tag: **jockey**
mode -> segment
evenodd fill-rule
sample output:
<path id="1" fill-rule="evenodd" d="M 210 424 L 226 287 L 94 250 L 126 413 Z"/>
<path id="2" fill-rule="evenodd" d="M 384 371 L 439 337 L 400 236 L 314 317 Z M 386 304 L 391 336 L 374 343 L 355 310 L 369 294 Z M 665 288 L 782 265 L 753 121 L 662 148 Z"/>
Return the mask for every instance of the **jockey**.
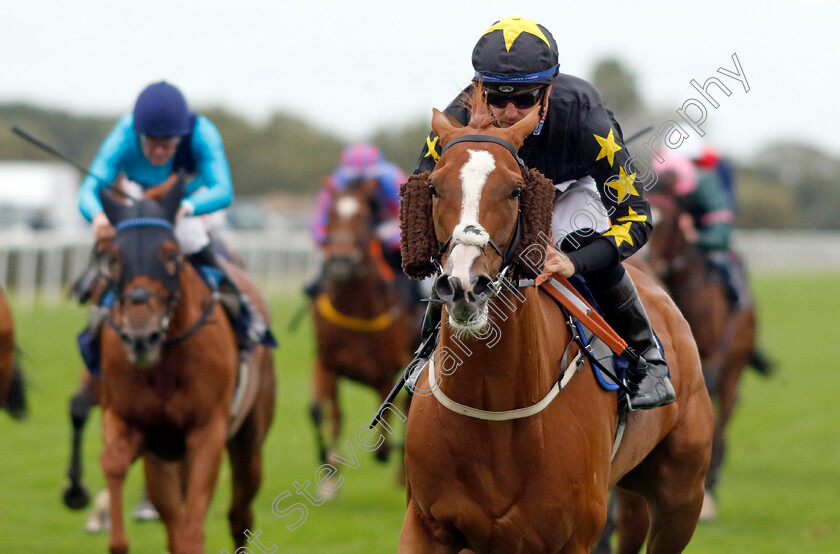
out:
<path id="1" fill-rule="evenodd" d="M 690 215 L 696 235 L 693 242 L 712 268 L 716 270 L 722 279 L 731 310 L 736 309 L 742 304 L 747 287 L 745 272 L 740 262 L 731 249 L 731 236 L 734 229 L 734 214 L 726 188 L 715 167 L 705 168 L 695 160 L 683 155 L 682 146 L 678 152 L 660 151 L 661 163 L 656 160 L 652 164 L 663 192 L 673 199 Z M 691 150 L 685 152 L 690 155 Z"/>
<path id="2" fill-rule="evenodd" d="M 363 142 L 350 145 L 343 150 L 338 168 L 326 179 L 317 199 L 317 205 L 311 228 L 312 239 L 320 246 L 324 245 L 326 238 L 326 226 L 334 192 L 354 187 L 368 181 L 375 181 L 375 188 L 371 198 L 371 210 L 377 235 L 381 243 L 383 257 L 399 281 L 402 289 L 412 304 L 419 302 L 420 296 L 417 287 L 403 275 L 401 266 L 399 212 L 400 206 L 399 186 L 407 180 L 404 172 L 396 165 L 386 160 L 375 145 Z M 315 282 L 307 286 L 305 292 L 313 298 L 321 289 L 322 279 L 320 275 Z"/>
<path id="3" fill-rule="evenodd" d="M 509 127 L 537 109 L 542 116 L 533 134 L 526 138 L 518 153 L 528 168 L 536 168 L 555 183 L 556 191 L 552 224 L 553 239 L 562 256 L 549 247 L 544 272 L 564 277 L 583 276 L 610 324 L 642 358 L 640 364 L 628 373 L 631 409 L 647 409 L 674 402 L 676 393 L 668 377 L 668 369 L 634 284 L 620 262 L 644 246 L 651 229 L 649 205 L 643 197 L 643 177 L 637 172 L 623 139 L 621 129 L 596 89 L 585 80 L 559 72 L 557 45 L 550 32 L 533 20 L 510 16 L 495 23 L 478 39 L 472 54 L 475 81 L 480 82 L 489 107 L 500 127 Z M 431 171 L 440 156 L 441 145 L 433 132 L 427 139 L 415 172 Z M 469 112 L 457 98 L 444 112 L 465 126 L 469 120 Z"/>
<path id="4" fill-rule="evenodd" d="M 182 251 L 212 288 L 220 291 L 223 305 L 237 331 L 237 341 L 243 351 L 247 351 L 267 337 L 268 331 L 258 311 L 242 293 L 227 274 L 215 253 L 201 217 L 225 208 L 231 204 L 233 197 L 232 181 L 220 134 L 211 121 L 190 111 L 182 93 L 175 86 L 163 81 L 148 85 L 137 98 L 133 112 L 122 117 L 102 145 L 80 190 L 79 208 L 85 218 L 92 222 L 95 240 L 114 238 L 115 231 L 104 212 L 99 198 L 100 190 L 116 180 L 121 172 L 126 176 L 120 187 L 131 196 L 140 196 L 144 190 L 165 182 L 171 175 L 183 172 L 190 179 L 176 219 L 175 234 Z M 76 292 L 82 302 L 88 299 L 92 279 L 77 284 Z"/>
<path id="5" fill-rule="evenodd" d="M 719 179 L 723 190 L 726 196 L 729 207 L 733 213 L 737 213 L 737 199 L 734 182 L 734 169 L 728 159 L 722 157 L 718 151 L 707 144 L 695 135 L 690 135 L 680 146 L 678 152 L 690 159 L 698 170 L 714 172 Z"/>

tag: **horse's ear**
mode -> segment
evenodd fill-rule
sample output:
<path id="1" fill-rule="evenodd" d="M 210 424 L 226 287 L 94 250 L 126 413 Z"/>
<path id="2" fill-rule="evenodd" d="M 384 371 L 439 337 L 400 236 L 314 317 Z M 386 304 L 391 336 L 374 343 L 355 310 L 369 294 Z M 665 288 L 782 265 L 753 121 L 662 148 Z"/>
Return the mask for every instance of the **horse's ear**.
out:
<path id="1" fill-rule="evenodd" d="M 433 108 L 432 129 L 440 138 L 440 144 L 442 148 L 450 139 L 453 132 L 456 128 L 448 117 L 437 109 Z"/>
<path id="2" fill-rule="evenodd" d="M 541 273 L 544 262 L 545 248 L 551 244 L 551 223 L 555 190 L 552 182 L 535 169 L 523 170 L 524 185 L 520 197 L 520 241 L 514 254 L 513 258 L 517 274 L 526 278 L 535 278 Z"/>
<path id="3" fill-rule="evenodd" d="M 524 141 L 535 129 L 541 117 L 539 109 L 534 109 L 523 119 L 505 130 L 507 136 L 506 140 L 512 144 L 517 150 L 521 147 Z"/>
<path id="4" fill-rule="evenodd" d="M 183 173 L 180 173 L 175 182 L 167 192 L 160 198 L 159 203 L 163 209 L 164 213 L 164 217 L 170 221 L 174 221 L 184 195 L 185 183 L 185 177 Z"/>
<path id="5" fill-rule="evenodd" d="M 114 195 L 111 191 L 111 187 L 118 186 L 116 182 L 107 188 L 100 186 L 98 189 L 98 195 L 105 214 L 112 225 L 115 225 L 128 217 L 127 208 L 123 203 L 116 199 Z"/>
<path id="6" fill-rule="evenodd" d="M 169 192 L 181 176 L 180 172 L 176 173 L 172 173 L 166 180 L 159 184 L 144 191 L 143 198 L 158 201 Z"/>
<path id="7" fill-rule="evenodd" d="M 435 262 L 438 256 L 438 246 L 432 216 L 432 197 L 429 187 L 429 171 L 420 174 L 411 176 L 400 188 L 401 199 L 400 208 L 401 244 L 402 266 L 404 273 L 412 279 L 420 280 L 435 273 Z"/>

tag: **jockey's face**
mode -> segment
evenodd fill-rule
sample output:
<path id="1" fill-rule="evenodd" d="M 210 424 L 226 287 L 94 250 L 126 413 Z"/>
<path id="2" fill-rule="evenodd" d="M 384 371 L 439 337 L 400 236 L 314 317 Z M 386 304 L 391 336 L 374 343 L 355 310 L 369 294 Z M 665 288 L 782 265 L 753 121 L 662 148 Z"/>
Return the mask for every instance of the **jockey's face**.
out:
<path id="1" fill-rule="evenodd" d="M 500 127 L 506 128 L 520 121 L 533 111 L 540 108 L 544 90 L 543 86 L 535 86 L 527 88 L 517 88 L 512 91 L 502 91 L 485 87 L 485 92 L 489 108 Z"/>
<path id="2" fill-rule="evenodd" d="M 152 165 L 157 166 L 162 166 L 168 163 L 175 154 L 181 139 L 180 137 L 156 137 L 141 135 L 141 144 L 143 153 Z"/>

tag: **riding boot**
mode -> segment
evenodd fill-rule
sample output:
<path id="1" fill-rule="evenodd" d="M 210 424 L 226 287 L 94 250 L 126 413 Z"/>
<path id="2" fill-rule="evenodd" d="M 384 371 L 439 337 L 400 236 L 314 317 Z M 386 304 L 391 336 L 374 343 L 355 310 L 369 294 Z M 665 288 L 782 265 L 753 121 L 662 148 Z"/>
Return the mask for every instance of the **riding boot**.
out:
<path id="1" fill-rule="evenodd" d="M 84 304 L 91 300 L 94 290 L 99 280 L 103 278 L 100 268 L 99 255 L 95 251 L 91 257 L 88 265 L 79 277 L 75 280 L 68 293 L 68 298 L 76 298 L 80 304 Z"/>
<path id="2" fill-rule="evenodd" d="M 240 351 L 248 352 L 266 340 L 274 341 L 268 336 L 269 330 L 260 312 L 247 295 L 240 289 L 229 275 L 210 245 L 199 251 L 188 256 L 189 261 L 194 265 L 213 290 L 218 293 L 220 303 L 224 309 L 232 325 L 237 336 L 237 343 Z"/>
<path id="3" fill-rule="evenodd" d="M 618 283 L 604 291 L 592 291 L 598 303 L 604 311 L 606 320 L 640 357 L 638 366 L 628 369 L 628 384 L 631 391 L 629 402 L 631 409 L 648 409 L 671 403 L 675 400 L 675 392 L 668 376 L 668 366 L 660 351 L 651 326 L 634 284 L 629 274 L 625 273 Z"/>
<path id="4" fill-rule="evenodd" d="M 729 309 L 733 312 L 737 311 L 745 304 L 743 291 L 746 287 L 745 283 L 746 279 L 744 275 L 743 268 L 736 267 L 736 261 L 729 252 L 723 251 L 716 251 L 708 253 L 708 258 L 709 262 L 720 277 Z"/>
<path id="5" fill-rule="evenodd" d="M 443 303 L 437 301 L 433 301 L 428 303 L 422 322 L 421 335 L 421 344 L 415 352 L 415 357 L 408 366 L 406 375 L 405 386 L 409 392 L 413 392 L 422 369 L 434 351 L 439 333 L 439 327 L 442 314 Z"/>

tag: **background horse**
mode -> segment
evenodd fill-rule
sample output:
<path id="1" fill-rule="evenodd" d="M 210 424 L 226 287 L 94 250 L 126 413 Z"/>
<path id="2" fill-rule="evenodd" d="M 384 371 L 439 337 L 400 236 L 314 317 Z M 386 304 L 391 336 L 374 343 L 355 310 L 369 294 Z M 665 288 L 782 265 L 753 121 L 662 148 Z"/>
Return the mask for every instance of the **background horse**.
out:
<path id="1" fill-rule="evenodd" d="M 715 429 L 711 463 L 706 482 L 707 493 L 702 518 L 712 520 L 715 516 L 715 492 L 726 447 L 726 430 L 737 400 L 738 384 L 744 368 L 751 364 L 758 366 L 764 363 L 756 352 L 756 319 L 754 303 L 749 295 L 734 312 L 730 309 L 725 286 L 717 272 L 706 260 L 702 253 L 690 243 L 687 236 L 693 229 L 689 214 L 680 208 L 672 197 L 661 194 L 649 195 L 657 220 L 645 251 L 645 260 L 663 282 L 691 327 L 698 347 L 707 388 L 715 406 Z"/>
<path id="2" fill-rule="evenodd" d="M 630 413 L 623 441 L 612 459 L 613 440 L 619 421 L 616 395 L 600 389 L 587 363 L 576 375 L 578 356 L 560 306 L 535 287 L 506 284 L 510 273 L 534 277 L 542 266 L 543 238 L 549 234 L 554 186 L 536 171 L 522 171 L 512 155 L 537 125 L 538 110 L 508 129 L 496 128 L 482 100 L 475 102 L 470 126 L 457 128 L 437 110 L 431 123 L 445 149 L 432 174 L 411 177 L 402 190 L 403 261 L 406 273 L 419 279 L 435 271 L 437 259 L 444 269 L 434 285 L 445 305 L 438 348 L 418 380 L 435 393 L 415 393 L 409 415 L 406 442 L 408 505 L 400 539 L 399 552 L 563 552 L 588 553 L 605 523 L 608 488 L 617 484 L 645 496 L 651 513 L 649 552 L 681 552 L 693 533 L 702 504 L 704 475 L 709 461 L 713 422 L 711 406 L 688 325 L 665 292 L 650 277 L 629 269 L 668 357 L 678 401 L 668 406 Z M 566 378 L 573 376 L 552 403 L 550 393 L 567 367 Z M 502 140 L 505 145 L 482 141 L 487 134 Z M 625 527 L 640 524 L 627 518 L 619 522 Z M 641 544 L 626 549 L 636 552 Z"/>
<path id="3" fill-rule="evenodd" d="M 233 495 L 229 518 L 235 545 L 245 545 L 244 531 L 254 524 L 250 505 L 261 482 L 261 446 L 273 416 L 275 385 L 271 349 L 258 345 L 240 368 L 234 333 L 221 306 L 190 264 L 185 264 L 174 237 L 172 225 L 183 195 L 184 181 L 179 181 L 158 201 L 144 200 L 127 207 L 103 194 L 103 208 L 118 232 L 112 243 L 105 248 L 103 261 L 117 297 L 102 333 L 102 394 L 104 450 L 100 459 L 109 490 L 112 531 L 109 546 L 112 552 L 126 552 L 129 547 L 122 516 L 122 486 L 132 460 L 143 455 L 148 494 L 166 526 L 170 553 L 205 552 L 203 525 L 227 442 L 232 471 Z M 268 310 L 256 290 L 236 268 L 228 268 L 239 286 L 254 300 L 268 323 Z"/>
<path id="4" fill-rule="evenodd" d="M 326 464 L 329 449 L 335 445 L 340 436 L 341 414 L 337 394 L 338 377 L 345 377 L 375 389 L 384 400 L 392 388 L 395 376 L 411 359 L 412 348 L 417 342 L 417 320 L 393 270 L 385 263 L 370 206 L 375 181 L 359 181 L 334 194 L 327 221 L 322 270 L 323 287 L 312 306 L 317 346 L 314 369 L 313 396 L 310 411 L 315 428 L 320 460 Z M 328 445 L 324 437 L 323 425 L 323 407 L 329 407 L 331 425 Z M 376 459 L 386 461 L 392 445 L 386 439 L 376 451 Z"/>
<path id="5" fill-rule="evenodd" d="M 26 415 L 27 408 L 25 398 L 23 375 L 16 361 L 16 357 L 14 337 L 14 325 L 11 311 L 8 305 L 4 291 L 0 287 L 0 408 L 5 409 L 14 419 L 20 419 Z"/>
<path id="6" fill-rule="evenodd" d="M 101 390 L 101 380 L 86 368 L 82 370 L 79 387 L 71 398 L 69 411 L 72 427 L 70 459 L 67 470 L 68 482 L 64 489 L 62 497 L 65 504 L 70 509 L 79 510 L 88 506 L 91 498 L 88 488 L 83 482 L 82 448 L 83 433 L 92 408 L 100 404 Z M 108 292 L 107 268 L 102 263 L 109 242 L 94 244 L 89 265 L 73 286 L 69 296 L 77 298 L 82 305 L 90 302 L 92 306 L 88 324 L 92 334 L 99 335 L 107 309 L 101 306 L 101 297 Z M 92 533 L 106 532 L 110 530 L 109 504 L 106 490 L 97 496 L 96 504 L 85 526 L 86 531 Z M 159 520 L 158 514 L 151 507 L 144 489 L 144 494 L 134 513 L 134 518 L 140 521 Z M 219 238 L 210 233 L 212 243 L 223 259 L 228 260 L 240 269 L 245 269 L 242 260 L 228 249 Z M 148 199 L 158 199 L 174 185 L 178 175 L 174 175 L 162 184 L 145 191 L 144 197 Z M 123 187 L 125 182 L 124 175 L 120 175 L 112 186 L 128 196 L 133 196 L 133 192 Z"/>

